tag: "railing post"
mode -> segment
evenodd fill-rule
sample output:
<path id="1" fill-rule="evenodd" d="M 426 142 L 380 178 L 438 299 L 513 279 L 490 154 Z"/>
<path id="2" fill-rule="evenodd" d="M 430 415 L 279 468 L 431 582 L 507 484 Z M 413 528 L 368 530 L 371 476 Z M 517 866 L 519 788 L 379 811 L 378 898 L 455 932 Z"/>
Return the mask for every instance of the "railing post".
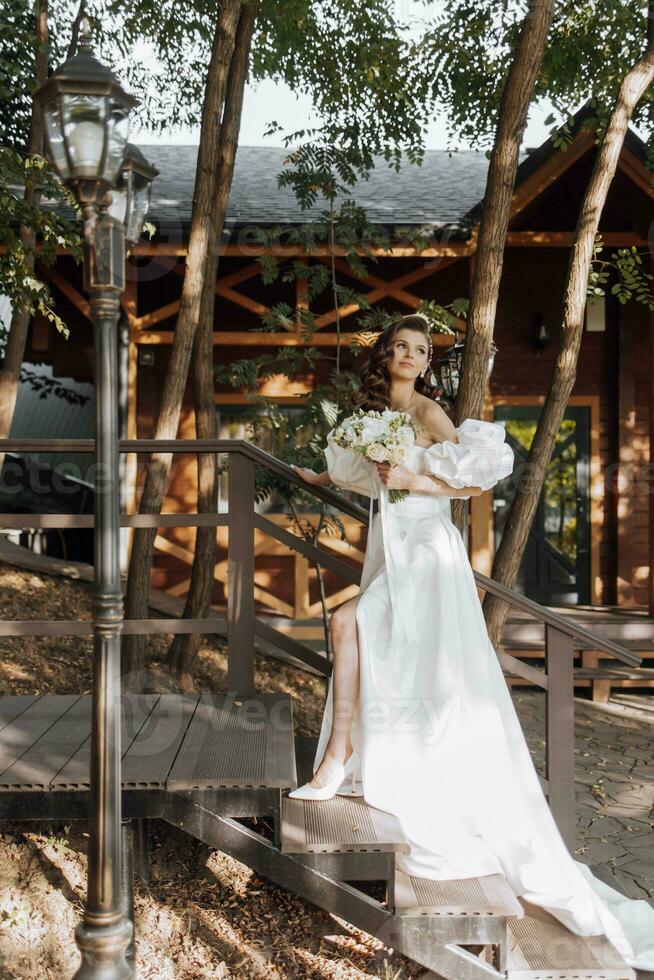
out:
<path id="1" fill-rule="evenodd" d="M 574 853 L 576 838 L 574 755 L 574 682 L 572 637 L 546 623 L 545 638 L 546 672 L 548 680 L 546 699 L 546 777 L 548 781 L 548 802 L 561 834 L 570 851 Z"/>
<path id="2" fill-rule="evenodd" d="M 255 693 L 254 664 L 254 462 L 241 452 L 234 452 L 229 455 L 228 482 L 228 592 L 227 607 L 228 629 L 228 690 L 244 695 Z"/>

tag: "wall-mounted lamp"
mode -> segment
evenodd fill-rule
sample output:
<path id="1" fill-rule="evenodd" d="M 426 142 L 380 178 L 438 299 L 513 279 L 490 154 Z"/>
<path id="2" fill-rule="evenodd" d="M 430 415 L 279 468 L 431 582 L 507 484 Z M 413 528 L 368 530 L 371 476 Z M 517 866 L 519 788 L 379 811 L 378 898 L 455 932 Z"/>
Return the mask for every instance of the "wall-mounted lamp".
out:
<path id="1" fill-rule="evenodd" d="M 465 340 L 458 341 L 443 354 L 438 359 L 432 373 L 433 383 L 443 391 L 440 400 L 450 408 L 454 405 L 463 371 Z M 487 364 L 487 378 L 490 378 L 493 369 L 495 357 L 499 348 L 491 341 L 491 348 Z"/>
<path id="2" fill-rule="evenodd" d="M 544 317 L 540 311 L 533 314 L 531 318 L 531 325 L 533 333 L 533 344 L 539 357 L 541 352 L 551 343 L 551 338 L 548 332 Z"/>

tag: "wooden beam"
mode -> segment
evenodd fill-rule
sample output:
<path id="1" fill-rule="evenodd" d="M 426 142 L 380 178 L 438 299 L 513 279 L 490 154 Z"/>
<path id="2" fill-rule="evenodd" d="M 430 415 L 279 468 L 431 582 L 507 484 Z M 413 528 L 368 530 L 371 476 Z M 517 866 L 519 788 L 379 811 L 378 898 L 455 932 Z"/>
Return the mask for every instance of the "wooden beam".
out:
<path id="1" fill-rule="evenodd" d="M 37 265 L 38 272 L 42 279 L 48 281 L 58 289 L 78 310 L 85 318 L 90 319 L 90 305 L 87 299 L 53 266 L 44 266 L 40 261 Z"/>
<path id="2" fill-rule="evenodd" d="M 215 346 L 244 346 L 251 347 L 274 346 L 336 346 L 338 339 L 337 334 L 317 332 L 310 341 L 305 341 L 294 332 L 284 333 L 270 333 L 258 331 L 214 331 L 213 340 Z M 133 332 L 133 340 L 140 345 L 171 345 L 174 337 L 173 331 L 159 330 L 137 330 Z M 433 347 L 450 347 L 453 339 L 447 335 L 435 333 L 431 335 Z M 359 335 L 355 332 L 340 334 L 340 346 L 348 346 L 353 339 Z"/>
<path id="3" fill-rule="evenodd" d="M 431 246 L 421 249 L 408 245 L 395 245 L 389 249 L 373 246 L 367 248 L 357 247 L 357 253 L 364 257 L 370 253 L 380 258 L 415 257 L 420 258 L 434 258 L 442 256 L 463 257 L 476 250 L 476 236 L 474 232 L 469 239 Z M 253 259 L 264 254 L 292 258 L 331 256 L 331 248 L 327 245 L 315 247 L 308 251 L 300 245 L 278 246 L 261 246 L 231 243 L 221 245 L 219 252 L 221 256 L 234 256 Z M 185 256 L 187 252 L 186 243 L 150 242 L 138 243 L 131 252 L 139 257 L 172 256 Z M 345 256 L 348 250 L 336 245 L 335 250 L 337 255 Z M 63 248 L 61 254 L 68 254 Z"/>
<path id="4" fill-rule="evenodd" d="M 654 187 L 652 183 L 652 174 L 645 166 L 636 154 L 627 147 L 623 145 L 618 162 L 618 167 L 645 193 L 651 198 L 654 197 Z"/>
<path id="5" fill-rule="evenodd" d="M 249 297 L 230 288 L 223 285 L 219 279 L 216 284 L 216 294 L 249 311 L 259 316 L 263 316 L 270 311 L 270 307 L 257 301 L 253 300 Z"/>
<path id="6" fill-rule="evenodd" d="M 416 310 L 422 302 L 422 298 L 407 291 L 404 287 L 426 278 L 433 274 L 437 271 L 433 263 L 426 263 L 421 268 L 413 270 L 391 280 L 385 280 L 371 273 L 364 275 L 353 271 L 345 259 L 338 258 L 334 261 L 336 269 L 348 276 L 362 282 L 367 285 L 375 287 L 365 294 L 367 301 L 372 304 L 385 297 L 390 297 Z M 334 322 L 336 318 L 336 312 L 333 310 L 317 318 L 316 323 L 319 329 Z M 349 304 L 339 308 L 339 316 L 343 318 L 362 309 L 358 304 Z M 465 322 L 457 318 L 457 327 L 461 330 L 465 330 Z M 461 260 L 461 255 L 446 261 L 446 265 Z M 329 259 L 325 257 L 320 260 L 327 263 Z M 438 272 L 444 266 L 441 261 Z"/>
<path id="7" fill-rule="evenodd" d="M 508 231 L 506 241 L 507 247 L 554 247 L 558 248 L 571 247 L 574 241 L 574 231 Z M 637 234 L 630 232 L 607 232 L 601 231 L 600 233 L 605 244 L 609 247 L 629 247 L 633 245 L 640 247 L 647 246 L 647 241 Z"/>
<path id="8" fill-rule="evenodd" d="M 176 300 L 136 319 L 134 326 L 139 330 L 144 330 L 153 326 L 166 319 L 176 316 L 180 308 L 180 300 Z"/>
<path id="9" fill-rule="evenodd" d="M 219 275 L 216 283 L 228 287 L 232 287 L 259 274 L 262 270 L 259 262 L 253 262 L 226 275 Z M 181 263 L 177 263 L 173 270 L 178 276 L 183 276 L 185 271 L 185 266 Z"/>
<path id="10" fill-rule="evenodd" d="M 255 262 L 224 276 L 218 276 L 215 289 L 216 294 L 253 313 L 260 316 L 270 311 L 269 307 L 256 301 L 245 295 L 236 291 L 231 287 L 258 275 L 261 271 L 261 266 Z M 185 272 L 181 265 L 174 270 L 180 277 Z M 150 326 L 155 324 L 150 323 L 143 326 Z"/>
<path id="11" fill-rule="evenodd" d="M 580 130 L 565 150 L 559 150 L 552 155 L 549 160 L 523 181 L 515 190 L 512 197 L 510 220 L 514 218 L 556 181 L 595 144 L 595 139 L 593 134 L 586 130 Z"/>

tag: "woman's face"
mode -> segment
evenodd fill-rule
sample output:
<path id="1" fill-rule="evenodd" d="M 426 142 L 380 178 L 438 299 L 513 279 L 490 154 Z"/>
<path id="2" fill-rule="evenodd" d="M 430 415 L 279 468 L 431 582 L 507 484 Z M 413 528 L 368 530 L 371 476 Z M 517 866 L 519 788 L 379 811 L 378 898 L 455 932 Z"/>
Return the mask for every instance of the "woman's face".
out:
<path id="1" fill-rule="evenodd" d="M 390 377 L 400 379 L 415 379 L 424 369 L 428 363 L 429 345 L 423 333 L 418 330 L 403 327 L 398 331 L 390 348 L 390 355 L 387 365 Z"/>

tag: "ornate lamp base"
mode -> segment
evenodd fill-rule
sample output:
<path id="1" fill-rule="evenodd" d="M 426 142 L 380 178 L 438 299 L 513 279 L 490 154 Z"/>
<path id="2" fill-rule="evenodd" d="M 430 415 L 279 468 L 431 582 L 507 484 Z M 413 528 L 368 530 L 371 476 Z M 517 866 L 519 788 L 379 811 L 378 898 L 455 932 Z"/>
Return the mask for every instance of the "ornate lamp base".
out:
<path id="1" fill-rule="evenodd" d="M 125 953 L 132 939 L 133 925 L 129 920 L 123 920 L 112 926 L 90 926 L 83 922 L 75 930 L 76 941 L 82 955 L 82 963 L 73 980 L 130 980 L 133 976 L 133 967 L 126 958 Z"/>

